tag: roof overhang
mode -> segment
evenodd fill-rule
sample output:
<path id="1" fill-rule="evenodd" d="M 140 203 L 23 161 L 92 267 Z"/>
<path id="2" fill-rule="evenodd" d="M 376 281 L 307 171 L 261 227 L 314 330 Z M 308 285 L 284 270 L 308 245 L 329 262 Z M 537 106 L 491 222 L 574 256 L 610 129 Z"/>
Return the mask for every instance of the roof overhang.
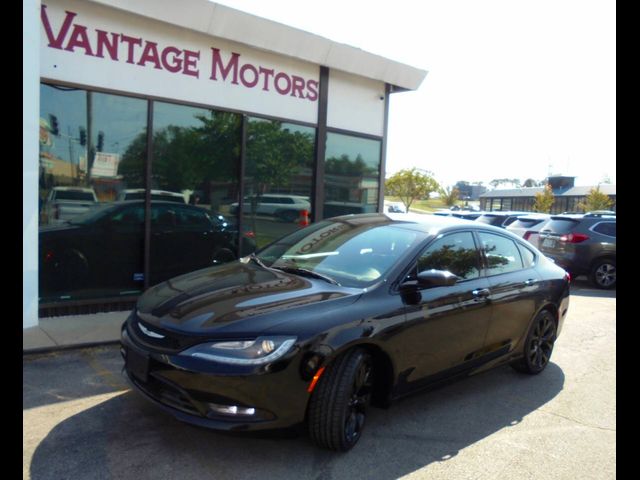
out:
<path id="1" fill-rule="evenodd" d="M 229 40 L 261 50 L 286 56 L 387 83 L 393 86 L 393 91 L 417 90 L 428 72 L 423 70 L 343 44 L 335 42 L 321 36 L 317 35 L 206 0 L 89 0 L 95 3 L 215 37 Z"/>

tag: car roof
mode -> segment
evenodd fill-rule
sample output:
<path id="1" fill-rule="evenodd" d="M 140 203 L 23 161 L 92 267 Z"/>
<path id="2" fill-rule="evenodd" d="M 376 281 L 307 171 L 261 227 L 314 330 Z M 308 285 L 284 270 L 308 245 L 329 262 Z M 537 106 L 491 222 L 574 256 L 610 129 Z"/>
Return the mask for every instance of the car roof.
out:
<path id="1" fill-rule="evenodd" d="M 519 238 L 506 230 L 498 227 L 451 216 L 443 216 L 431 214 L 422 214 L 410 212 L 401 214 L 393 213 L 373 213 L 353 214 L 334 217 L 328 220 L 351 223 L 356 225 L 365 224 L 392 224 L 396 227 L 405 229 L 418 231 L 432 235 L 436 235 L 441 232 L 458 227 L 466 229 L 483 230 L 502 234 L 519 240 Z"/>

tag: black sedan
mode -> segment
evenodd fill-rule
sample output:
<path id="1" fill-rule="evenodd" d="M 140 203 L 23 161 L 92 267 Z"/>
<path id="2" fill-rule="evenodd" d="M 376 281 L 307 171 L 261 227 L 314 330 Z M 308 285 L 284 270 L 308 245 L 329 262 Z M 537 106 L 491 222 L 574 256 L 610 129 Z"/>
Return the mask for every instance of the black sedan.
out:
<path id="1" fill-rule="evenodd" d="M 146 291 L 123 326 L 121 340 L 126 374 L 136 389 L 177 418 L 193 424 L 226 431 L 255 431 L 305 425 L 313 441 L 321 447 L 341 451 L 349 450 L 361 437 L 368 405 L 386 406 L 394 399 L 452 377 L 470 375 L 508 362 L 521 372 L 536 374 L 544 371 L 568 310 L 569 282 L 567 274 L 522 239 L 499 228 L 449 217 L 382 214 L 360 214 L 327 219 L 295 232 L 240 260 L 171 279 Z"/>
<path id="2" fill-rule="evenodd" d="M 104 292 L 135 291 L 140 290 L 144 279 L 144 232 L 145 208 L 142 200 L 106 203 L 85 214 L 77 216 L 59 225 L 41 227 L 39 233 L 40 297 L 54 300 L 60 297 L 74 296 L 83 290 L 91 289 Z M 152 200 L 150 214 L 150 284 L 158 283 L 181 274 L 238 258 L 237 245 L 237 227 L 225 217 L 202 208 L 173 202 Z M 242 236 L 243 254 L 255 250 L 255 242 L 246 234 Z"/>

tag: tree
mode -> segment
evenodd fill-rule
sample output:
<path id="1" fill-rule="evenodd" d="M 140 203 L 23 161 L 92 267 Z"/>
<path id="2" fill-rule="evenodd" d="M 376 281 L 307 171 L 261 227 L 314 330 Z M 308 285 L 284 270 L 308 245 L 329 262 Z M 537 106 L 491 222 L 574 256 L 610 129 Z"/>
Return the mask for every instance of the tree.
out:
<path id="1" fill-rule="evenodd" d="M 545 182 L 544 181 L 540 182 L 536 181 L 536 180 L 531 178 L 527 178 L 522 185 L 523 187 L 528 188 L 533 187 L 544 186 Z"/>
<path id="2" fill-rule="evenodd" d="M 453 187 L 441 188 L 440 191 L 441 198 L 445 204 L 445 205 L 450 207 L 455 205 L 459 199 L 460 193 L 459 189 L 455 186 Z"/>
<path id="3" fill-rule="evenodd" d="M 609 210 L 613 204 L 613 200 L 606 194 L 600 191 L 599 185 L 595 188 L 591 188 L 588 195 L 585 197 L 585 201 L 578 204 L 578 208 L 582 209 L 586 212 L 598 210 Z"/>
<path id="4" fill-rule="evenodd" d="M 544 188 L 543 192 L 536 193 L 533 208 L 534 212 L 550 213 L 552 207 L 554 203 L 554 197 L 551 185 L 547 184 Z"/>
<path id="5" fill-rule="evenodd" d="M 421 198 L 428 198 L 431 193 L 439 190 L 439 185 L 430 173 L 421 173 L 414 167 L 410 169 L 403 169 L 396 173 L 386 180 L 385 185 L 386 191 L 388 195 L 399 197 L 408 211 L 414 200 Z"/>

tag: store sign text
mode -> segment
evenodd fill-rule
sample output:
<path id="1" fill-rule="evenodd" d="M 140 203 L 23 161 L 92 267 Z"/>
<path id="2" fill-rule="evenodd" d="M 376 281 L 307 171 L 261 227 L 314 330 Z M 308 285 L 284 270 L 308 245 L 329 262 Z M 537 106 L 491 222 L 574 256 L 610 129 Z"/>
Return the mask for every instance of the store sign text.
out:
<path id="1" fill-rule="evenodd" d="M 155 69 L 200 78 L 200 68 L 201 52 L 171 46 L 159 47 L 158 43 L 138 37 L 96 29 L 90 31 L 88 27 L 74 22 L 78 14 L 66 10 L 64 20 L 57 30 L 52 26 L 47 13 L 47 5 L 41 5 L 41 19 L 48 42 L 48 47 L 71 52 L 82 51 L 88 56 L 102 58 L 107 57 L 116 62 L 122 61 L 143 67 L 151 66 Z M 213 81 L 230 83 L 234 85 L 241 85 L 247 88 L 259 88 L 265 91 L 275 91 L 279 94 L 314 101 L 318 99 L 318 82 L 263 66 L 241 61 L 241 54 L 233 52 L 226 58 L 218 48 L 211 47 L 211 72 L 208 78 Z M 121 56 L 121 45 L 125 45 L 125 55 Z"/>

